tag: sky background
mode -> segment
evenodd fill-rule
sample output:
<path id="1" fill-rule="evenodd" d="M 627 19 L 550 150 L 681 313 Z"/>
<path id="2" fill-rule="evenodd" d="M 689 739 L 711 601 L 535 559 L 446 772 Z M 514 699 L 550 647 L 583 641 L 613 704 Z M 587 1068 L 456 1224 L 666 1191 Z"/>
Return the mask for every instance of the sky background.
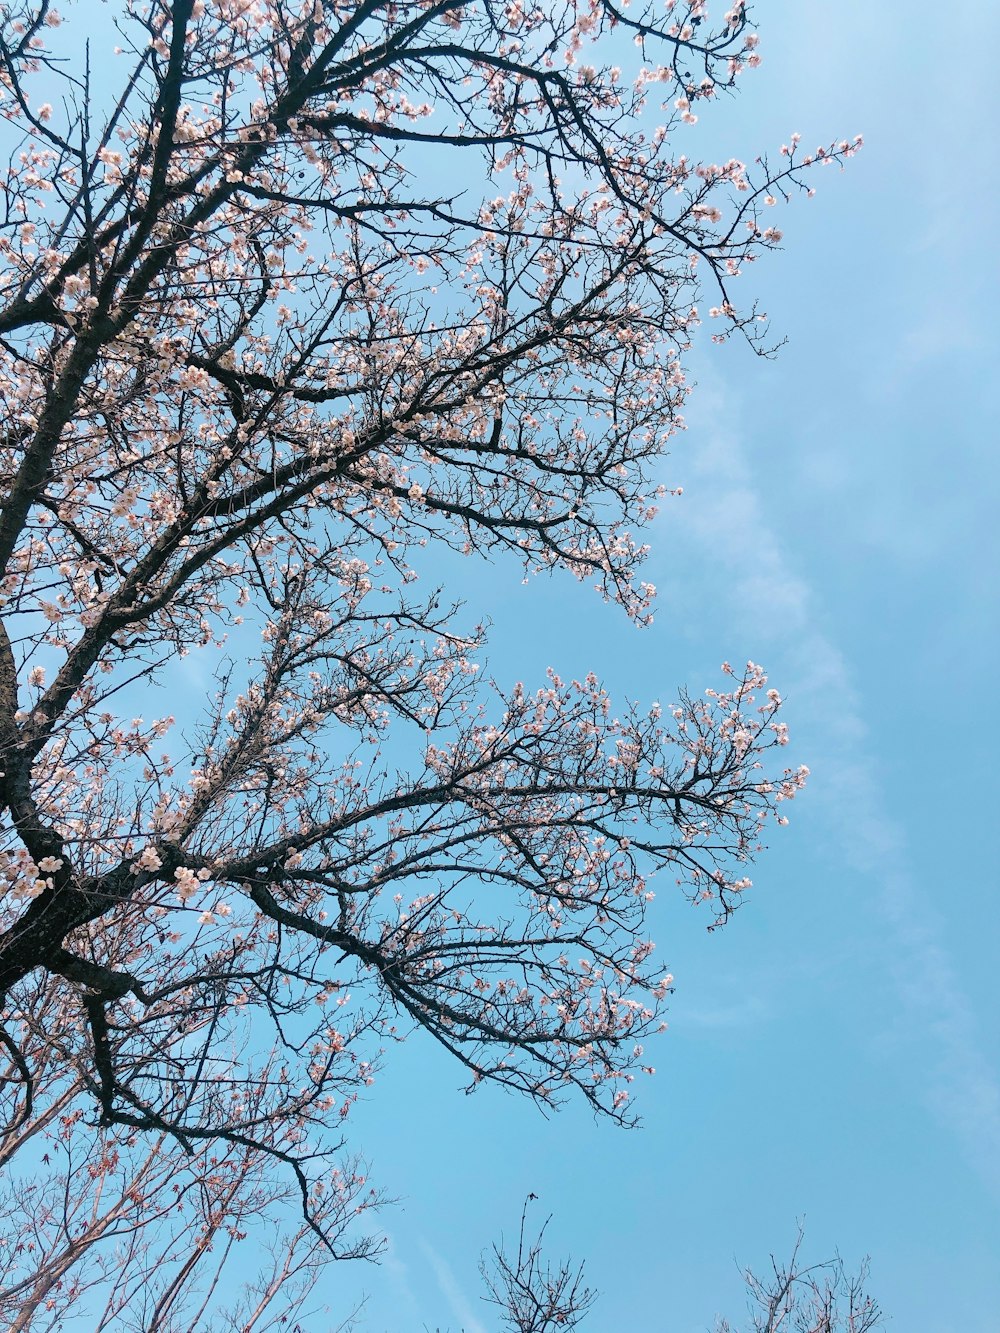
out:
<path id="1" fill-rule="evenodd" d="M 514 1240 L 523 1197 L 533 1191 L 555 1255 L 581 1258 L 602 1298 L 583 1327 L 595 1333 L 705 1333 L 722 1312 L 739 1325 L 744 1295 L 738 1268 L 788 1256 L 801 1220 L 810 1258 L 872 1259 L 871 1287 L 898 1333 L 996 1333 L 1000 1325 L 1000 1050 L 995 975 L 1000 937 L 996 851 L 997 611 L 996 305 L 997 83 L 1000 13 L 993 0 L 872 4 L 872 0 L 760 0 L 762 69 L 745 77 L 741 92 L 678 136 L 678 149 L 712 161 L 776 151 L 798 129 L 807 147 L 863 132 L 867 147 L 846 169 L 815 172 L 816 193 L 768 216 L 785 232 L 784 251 L 753 266 L 736 291 L 759 299 L 788 343 L 773 361 L 759 361 L 743 344 L 699 348 L 690 364 L 698 386 L 660 480 L 685 488 L 653 524 L 647 576 L 661 589 L 655 625 L 642 631 L 567 576 L 522 586 L 515 564 L 441 563 L 450 592 L 493 621 L 490 664 L 499 682 L 541 683 L 550 664 L 567 680 L 594 668 L 618 697 L 670 703 L 679 687 L 719 686 L 721 661 L 762 661 L 787 701 L 791 763 L 808 763 L 813 778 L 756 870 L 749 899 L 724 931 L 663 887 L 653 917 L 661 964 L 677 977 L 668 1033 L 646 1047 L 658 1075 L 636 1089 L 643 1127 L 621 1132 L 573 1104 L 547 1120 L 528 1104 L 489 1087 L 465 1098 L 455 1063 L 419 1038 L 391 1051 L 367 1102 L 352 1112 L 350 1146 L 368 1156 L 373 1182 L 399 1201 L 381 1216 L 391 1241 L 381 1267 L 335 1264 L 321 1294 L 344 1317 L 364 1298 L 364 1333 L 495 1333 L 477 1274 L 480 1253 L 503 1233 Z"/>
<path id="2" fill-rule="evenodd" d="M 706 934 L 707 918 L 664 891 L 657 901 L 658 956 L 677 978 L 668 1033 L 647 1048 L 658 1074 L 637 1090 L 643 1128 L 623 1133 L 571 1105 L 547 1121 L 528 1105 L 489 1089 L 464 1098 L 457 1069 L 420 1039 L 392 1052 L 367 1104 L 353 1115 L 353 1139 L 398 1205 L 382 1215 L 392 1242 L 381 1269 L 336 1267 L 324 1295 L 343 1313 L 366 1292 L 365 1330 L 495 1329 L 477 1279 L 479 1252 L 503 1231 L 513 1238 L 525 1193 L 538 1193 L 538 1221 L 552 1212 L 552 1250 L 582 1258 L 601 1299 L 585 1326 L 597 1332 L 703 1333 L 721 1312 L 738 1322 L 744 1304 L 737 1266 L 788 1254 L 801 1218 L 809 1257 L 873 1258 L 871 1286 L 899 1333 L 995 1333 L 1000 1324 L 1000 1068 L 995 973 L 998 943 L 996 824 L 997 482 L 995 388 L 997 48 L 1000 20 L 996 5 L 769 0 L 757 6 L 764 62 L 733 101 L 689 130 L 688 152 L 751 157 L 801 131 L 806 147 L 864 132 L 867 147 L 846 169 L 816 172 L 817 196 L 781 210 L 785 252 L 762 261 L 742 280 L 790 341 L 773 362 L 760 362 L 742 345 L 702 348 L 692 363 L 698 385 L 662 480 L 685 487 L 652 527 L 649 576 L 661 590 L 655 626 L 642 632 L 566 577 L 522 587 L 512 565 L 448 567 L 450 586 L 493 619 L 491 666 L 500 682 L 539 683 L 548 664 L 567 678 L 594 667 L 619 696 L 670 701 L 678 685 L 716 685 L 722 659 L 762 661 L 787 700 L 791 762 L 808 762 L 814 777 L 757 868 L 751 898 L 724 931 Z"/>

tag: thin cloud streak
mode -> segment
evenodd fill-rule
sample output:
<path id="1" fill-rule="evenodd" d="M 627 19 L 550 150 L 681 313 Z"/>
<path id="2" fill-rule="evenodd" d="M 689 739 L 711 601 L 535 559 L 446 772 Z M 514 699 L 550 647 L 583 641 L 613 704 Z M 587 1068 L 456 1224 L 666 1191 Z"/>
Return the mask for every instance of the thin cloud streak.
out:
<path id="1" fill-rule="evenodd" d="M 420 1247 L 431 1266 L 439 1287 L 449 1306 L 452 1314 L 460 1323 L 463 1333 L 488 1333 L 486 1326 L 477 1318 L 469 1301 L 459 1284 L 451 1268 L 441 1255 L 425 1242 L 421 1240 Z"/>
<path id="2" fill-rule="evenodd" d="M 844 655 L 822 632 L 815 609 L 818 600 L 806 581 L 792 569 L 776 534 L 770 529 L 737 436 L 718 430 L 689 455 L 688 501 L 671 511 L 671 526 L 724 570 L 736 616 L 749 619 L 755 637 L 780 642 L 793 666 L 793 680 L 786 683 L 801 715 L 828 719 L 814 767 L 822 767 L 826 787 L 825 812 L 849 868 L 878 882 L 875 901 L 891 931 L 892 978 L 911 1027 L 933 1048 L 924 1095 L 936 1114 L 948 1124 L 989 1186 L 1000 1195 L 1000 1085 L 980 1047 L 976 1016 L 942 942 L 941 918 L 910 876 L 905 833 L 888 814 L 857 693 Z M 716 419 L 733 418 L 723 393 L 701 385 L 702 405 L 714 403 Z M 830 714 L 829 699 L 837 698 L 836 713 Z"/>
<path id="3" fill-rule="evenodd" d="M 384 1233 L 386 1244 L 381 1259 L 381 1264 L 388 1276 L 401 1307 L 411 1311 L 418 1309 L 418 1302 L 410 1284 L 407 1266 L 399 1256 L 395 1240 L 392 1234 L 387 1231 Z"/>

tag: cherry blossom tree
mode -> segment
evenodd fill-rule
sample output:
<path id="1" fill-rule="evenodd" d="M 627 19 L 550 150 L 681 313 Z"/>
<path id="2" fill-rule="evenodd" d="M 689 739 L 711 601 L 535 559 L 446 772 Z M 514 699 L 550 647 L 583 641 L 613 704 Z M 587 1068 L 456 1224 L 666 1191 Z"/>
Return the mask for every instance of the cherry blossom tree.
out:
<path id="1" fill-rule="evenodd" d="M 656 872 L 724 923 L 749 884 L 748 865 L 807 774 L 777 759 L 788 735 L 762 668 L 725 666 L 722 687 L 660 707 L 614 706 L 596 677 L 503 688 L 483 672 L 484 626 L 435 585 L 435 551 L 510 558 L 528 573 L 567 571 L 644 623 L 655 591 L 642 577 L 642 530 L 666 492 L 661 463 L 688 393 L 682 361 L 701 319 L 766 349 L 766 323 L 732 293 L 739 272 L 781 239 L 769 207 L 859 147 L 846 140 L 804 155 L 796 135 L 769 161 L 698 162 L 692 123 L 760 59 L 744 3 L 710 17 L 702 0 L 634 12 L 609 0 L 538 5 L 376 0 L 120 0 L 114 65 L 46 0 L 14 0 L 0 17 L 0 104 L 9 150 L 0 216 L 0 597 L 1 976 L 6 1140 L 11 1151 L 56 1137 L 66 1180 L 97 1172 L 87 1235 L 131 1225 L 130 1203 L 158 1212 L 154 1142 L 205 1194 L 185 1235 L 241 1223 L 226 1181 L 242 1162 L 248 1191 L 278 1187 L 261 1164 L 287 1173 L 309 1235 L 336 1253 L 357 1172 L 329 1188 L 327 1152 L 388 1043 L 419 1029 L 454 1055 L 471 1087 L 488 1079 L 550 1106 L 571 1091 L 622 1124 L 672 979 L 653 963 L 647 920 Z M 45 1203 L 39 1247 L 51 1272 L 73 1267 L 71 1228 Z M 22 1293 L 40 1279 L 16 1265 L 11 1280 Z"/>
<path id="2" fill-rule="evenodd" d="M 357 1161 L 334 1162 L 310 1188 L 307 1219 L 294 1180 L 276 1176 L 271 1162 L 287 1154 L 290 1127 L 281 1114 L 266 1114 L 267 1090 L 276 1072 L 265 1065 L 252 1110 L 256 1113 L 255 1144 L 238 1138 L 202 1141 L 189 1153 L 166 1130 L 145 1134 L 100 1127 L 87 1112 L 87 1068 L 68 1036 L 80 1001 L 58 975 L 42 979 L 23 1018 L 21 1055 L 32 1071 L 32 1101 L 12 1123 L 9 1114 L 11 1084 L 19 1084 L 17 1067 L 9 1061 L 1 1073 L 9 1119 L 0 1150 L 0 1313 L 12 1333 L 65 1328 L 65 1318 L 86 1319 L 88 1328 L 157 1333 L 181 1327 L 198 1328 L 209 1315 L 244 1333 L 285 1325 L 304 1308 L 326 1308 L 315 1289 L 331 1253 L 341 1258 L 374 1257 L 380 1246 L 376 1238 L 357 1234 L 358 1216 L 379 1202 Z M 191 1029 L 179 1027 L 174 1038 L 152 1056 L 160 1068 L 178 1070 Z M 258 1269 L 234 1287 L 233 1270 L 246 1274 L 239 1244 L 250 1238 Z M 330 1143 L 324 1156 L 331 1158 L 340 1145 Z"/>

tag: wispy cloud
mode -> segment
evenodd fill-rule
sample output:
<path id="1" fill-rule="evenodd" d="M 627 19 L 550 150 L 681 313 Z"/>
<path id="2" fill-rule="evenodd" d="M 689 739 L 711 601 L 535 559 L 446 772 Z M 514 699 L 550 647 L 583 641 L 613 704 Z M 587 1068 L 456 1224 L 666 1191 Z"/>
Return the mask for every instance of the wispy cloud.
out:
<path id="1" fill-rule="evenodd" d="M 671 522 L 683 540 L 723 570 L 735 621 L 758 642 L 778 643 L 795 679 L 782 682 L 794 696 L 799 713 L 824 722 L 818 738 L 826 790 L 823 813 L 848 868 L 875 881 L 873 901 L 891 933 L 886 948 L 896 992 L 910 1025 L 926 1044 L 928 1063 L 924 1085 L 927 1101 L 958 1138 L 991 1187 L 1000 1193 L 1000 1081 L 983 1053 L 976 1015 L 942 939 L 942 919 L 911 873 L 905 831 L 889 815 L 863 713 L 845 654 L 826 636 L 816 609 L 820 598 L 792 566 L 764 512 L 738 434 L 719 429 L 687 457 L 696 501 L 671 510 Z M 701 385 L 702 403 L 714 397 L 718 420 L 733 419 L 722 392 Z"/>
<path id="2" fill-rule="evenodd" d="M 420 1247 L 433 1271 L 439 1287 L 449 1306 L 452 1316 L 458 1321 L 464 1333 L 487 1333 L 486 1326 L 477 1318 L 472 1304 L 461 1287 L 451 1268 L 444 1258 L 429 1245 L 422 1241 Z"/>
<path id="3" fill-rule="evenodd" d="M 410 1284 L 408 1270 L 404 1261 L 400 1258 L 397 1245 L 391 1233 L 385 1232 L 385 1248 L 381 1257 L 381 1264 L 395 1293 L 395 1299 L 400 1309 L 411 1311 L 417 1309 L 417 1299 Z"/>

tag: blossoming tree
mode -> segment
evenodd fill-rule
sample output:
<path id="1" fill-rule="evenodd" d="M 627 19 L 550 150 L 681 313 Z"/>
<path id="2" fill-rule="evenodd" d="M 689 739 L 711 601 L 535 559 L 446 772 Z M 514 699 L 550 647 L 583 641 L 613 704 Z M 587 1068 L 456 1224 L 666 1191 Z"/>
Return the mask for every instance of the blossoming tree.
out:
<path id="1" fill-rule="evenodd" d="M 763 832 L 805 778 L 774 759 L 787 740 L 778 696 L 754 663 L 666 710 L 616 709 L 595 677 L 503 689 L 481 677 L 482 625 L 425 584 L 443 548 L 588 579 L 639 623 L 650 615 L 640 535 L 664 490 L 658 468 L 688 392 L 681 361 L 702 315 L 757 344 L 767 328 L 731 291 L 739 271 L 780 239 L 768 211 L 814 164 L 840 162 L 858 147 L 845 141 L 804 156 L 795 138 L 769 162 L 697 162 L 690 125 L 759 58 L 744 4 L 710 18 L 703 0 L 640 12 L 607 0 L 498 5 L 441 0 L 120 0 L 115 71 L 46 0 L 14 0 L 0 19 L 0 104 L 10 151 L 0 215 L 0 570 L 4 626 L 0 639 L 0 972 L 8 1143 L 33 1142 L 63 1114 L 95 1120 L 104 1144 L 166 1144 L 194 1164 L 243 1155 L 288 1168 L 311 1232 L 336 1246 L 343 1212 L 318 1201 L 321 1155 L 390 1038 L 420 1028 L 463 1065 L 470 1085 L 492 1079 L 549 1106 L 572 1090 L 621 1123 L 672 978 L 654 968 L 646 921 L 656 871 L 724 922 L 738 900 Z M 210 681 L 197 719 L 193 700 L 146 719 L 157 682 L 188 694 L 191 650 Z"/>

